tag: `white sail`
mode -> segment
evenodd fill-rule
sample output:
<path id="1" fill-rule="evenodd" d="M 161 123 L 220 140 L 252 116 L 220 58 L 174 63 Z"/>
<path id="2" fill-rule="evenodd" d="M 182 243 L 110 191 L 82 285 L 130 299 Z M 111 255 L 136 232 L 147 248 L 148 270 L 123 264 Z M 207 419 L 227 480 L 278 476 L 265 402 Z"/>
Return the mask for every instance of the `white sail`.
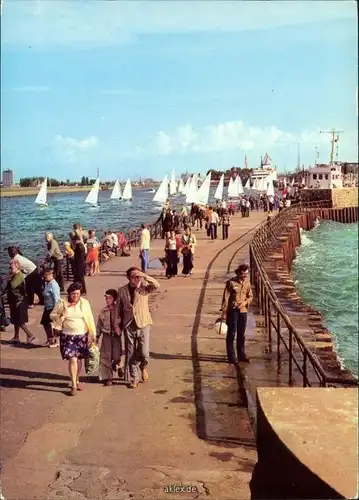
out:
<path id="1" fill-rule="evenodd" d="M 235 180 L 234 182 L 232 177 L 231 177 L 229 182 L 228 191 L 228 197 L 233 198 L 237 197 L 237 189 L 235 184 Z"/>
<path id="2" fill-rule="evenodd" d="M 287 181 L 285 177 L 283 180 L 283 185 L 285 189 L 287 186 Z"/>
<path id="3" fill-rule="evenodd" d="M 291 183 L 292 188 L 293 187 L 295 182 L 294 178 L 293 176 Z"/>
<path id="4" fill-rule="evenodd" d="M 91 189 L 91 190 L 85 200 L 85 202 L 93 205 L 97 205 L 98 201 L 98 195 L 100 186 L 100 182 L 99 178 L 97 178 Z"/>
<path id="5" fill-rule="evenodd" d="M 41 205 L 47 205 L 47 178 L 45 178 L 41 186 L 38 194 L 35 200 L 35 203 Z"/>
<path id="6" fill-rule="evenodd" d="M 197 193 L 197 180 L 195 175 L 193 175 L 193 176 L 191 179 L 188 191 L 186 198 L 186 203 L 196 203 Z"/>
<path id="7" fill-rule="evenodd" d="M 171 174 L 170 187 L 170 195 L 175 195 L 177 192 L 177 184 L 175 176 L 175 171 L 173 170 Z"/>
<path id="8" fill-rule="evenodd" d="M 114 186 L 113 190 L 110 197 L 112 199 L 120 199 L 122 195 L 121 190 L 119 179 L 117 179 Z"/>
<path id="9" fill-rule="evenodd" d="M 184 189 L 183 193 L 186 195 L 187 195 L 189 190 L 191 181 L 191 177 L 188 177 L 184 187 Z"/>
<path id="10" fill-rule="evenodd" d="M 274 187 L 272 178 L 270 178 L 269 183 L 268 181 L 267 191 L 266 193 L 268 197 L 271 196 L 275 197 L 274 196 Z"/>
<path id="11" fill-rule="evenodd" d="M 250 178 L 249 176 L 247 180 L 244 188 L 248 190 L 252 189 L 251 188 Z"/>
<path id="12" fill-rule="evenodd" d="M 184 194 L 185 190 L 185 186 L 182 177 L 179 182 L 178 191 L 179 193 Z"/>
<path id="13" fill-rule="evenodd" d="M 125 185 L 122 195 L 122 199 L 125 200 L 131 200 L 132 198 L 132 188 L 130 178 L 128 178 Z"/>
<path id="14" fill-rule="evenodd" d="M 236 183 L 237 191 L 238 196 L 239 196 L 245 193 L 244 192 L 242 181 L 240 176 L 238 175 L 236 179 Z"/>
<path id="15" fill-rule="evenodd" d="M 211 171 L 206 177 L 202 184 L 198 190 L 196 196 L 196 200 L 197 204 L 202 205 L 207 205 L 208 203 L 209 195 L 210 191 L 211 175 Z"/>
<path id="16" fill-rule="evenodd" d="M 154 202 L 162 203 L 166 202 L 169 196 L 168 189 L 168 177 L 166 174 L 158 189 L 153 199 Z"/>
<path id="17" fill-rule="evenodd" d="M 223 173 L 220 179 L 214 195 L 214 198 L 218 200 L 222 200 L 223 199 L 224 181 L 224 175 Z"/>

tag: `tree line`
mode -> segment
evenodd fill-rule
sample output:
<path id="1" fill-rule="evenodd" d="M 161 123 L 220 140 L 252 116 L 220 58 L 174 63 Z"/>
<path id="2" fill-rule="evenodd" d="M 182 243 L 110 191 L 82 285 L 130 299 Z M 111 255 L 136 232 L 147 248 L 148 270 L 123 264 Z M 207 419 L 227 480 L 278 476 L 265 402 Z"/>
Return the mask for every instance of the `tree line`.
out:
<path id="1" fill-rule="evenodd" d="M 247 182 L 246 181 L 250 176 L 253 170 L 254 169 L 248 168 L 232 167 L 231 169 L 223 170 L 224 171 L 214 170 L 212 169 L 207 171 L 207 176 L 211 171 L 211 179 L 214 180 L 219 180 L 222 175 L 224 174 L 225 178 L 233 177 L 237 174 L 239 174 L 242 180 L 242 181 Z"/>

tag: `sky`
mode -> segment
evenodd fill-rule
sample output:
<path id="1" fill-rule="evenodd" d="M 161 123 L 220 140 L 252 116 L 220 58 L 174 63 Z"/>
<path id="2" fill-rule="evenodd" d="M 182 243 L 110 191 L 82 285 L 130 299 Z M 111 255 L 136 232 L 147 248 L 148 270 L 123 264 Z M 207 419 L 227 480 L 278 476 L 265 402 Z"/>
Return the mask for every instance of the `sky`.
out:
<path id="1" fill-rule="evenodd" d="M 357 14 L 355 1 L 215 1 L 66 0 L 4 0 L 1 23 L 1 167 L 13 169 L 17 180 L 26 176 L 47 176 L 63 179 L 77 180 L 84 176 L 95 177 L 99 167 L 102 180 L 149 178 L 160 179 L 167 173 L 204 172 L 210 169 L 224 170 L 233 166 L 244 167 L 245 155 L 251 168 L 259 167 L 261 157 L 268 153 L 279 172 L 295 170 L 298 162 L 298 143 L 300 151 L 300 164 L 314 165 L 317 147 L 320 162 L 329 162 L 330 136 L 319 130 L 341 129 L 338 160 L 358 162 L 357 84 Z"/>

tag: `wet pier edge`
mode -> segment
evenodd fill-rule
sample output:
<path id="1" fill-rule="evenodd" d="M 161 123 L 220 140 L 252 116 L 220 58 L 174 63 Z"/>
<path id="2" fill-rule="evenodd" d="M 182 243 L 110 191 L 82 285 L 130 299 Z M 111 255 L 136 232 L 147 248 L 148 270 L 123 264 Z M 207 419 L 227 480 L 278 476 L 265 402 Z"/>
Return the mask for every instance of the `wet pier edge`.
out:
<path id="1" fill-rule="evenodd" d="M 225 338 L 216 334 L 213 328 L 220 306 L 225 281 L 239 263 L 249 260 L 249 244 L 255 231 L 265 220 L 264 214 L 253 212 L 249 218 L 234 217 L 231 222 L 229 240 L 208 241 L 204 231 L 196 232 L 198 243 L 193 277 L 187 279 L 180 277 L 168 281 L 155 259 L 149 272 L 160 281 L 161 289 L 150 299 L 154 322 L 151 335 L 150 381 L 131 391 L 118 380 L 111 389 L 102 387 L 94 377 L 88 377 L 84 392 L 73 398 L 67 397 L 69 380 L 58 350 L 41 348 L 45 338 L 39 323 L 42 308 L 31 310 L 30 328 L 37 334 L 37 345 L 30 348 L 17 348 L 7 345 L 12 333 L 2 334 L 2 417 L 1 440 L 2 485 L 5 498 L 47 499 L 90 498 L 117 499 L 207 498 L 220 499 L 279 498 L 322 498 L 324 479 L 319 481 L 317 496 L 306 497 L 306 491 L 296 491 L 302 496 L 294 496 L 292 476 L 287 496 L 274 496 L 278 483 L 270 485 L 268 470 L 263 477 L 269 443 L 278 448 L 278 463 L 282 460 L 281 472 L 288 457 L 297 452 L 300 468 L 294 459 L 292 470 L 296 480 L 307 479 L 311 464 L 300 459 L 309 448 L 290 450 L 299 441 L 309 440 L 305 425 L 301 426 L 304 436 L 295 428 L 296 434 L 283 436 L 281 432 L 291 422 L 303 418 L 291 402 L 310 389 L 288 388 L 286 367 L 279 373 L 270 347 L 263 313 L 256 301 L 249 316 L 248 353 L 253 362 L 237 371 L 225 361 Z M 87 279 L 89 298 L 96 316 L 103 305 L 103 293 L 106 288 L 116 288 L 126 282 L 125 269 L 138 263 L 137 249 L 133 248 L 131 257 L 115 257 L 102 264 L 100 275 Z M 337 401 L 333 405 L 332 422 L 321 420 L 331 398 L 342 397 L 336 389 L 316 389 L 335 392 L 313 410 L 325 428 L 333 423 Z M 163 256 L 164 240 L 152 240 L 151 259 Z M 347 407 L 350 423 L 346 430 L 350 433 L 355 409 Z M 331 489 L 340 497 L 349 490 Z M 312 402 L 306 399 L 301 406 L 311 407 Z M 188 487 L 180 492 L 173 487 L 180 485 Z M 268 491 L 264 497 L 260 484 L 264 484 Z M 326 438 L 319 435 L 321 447 Z M 258 462 L 257 445 L 262 460 Z M 312 440 L 309 449 L 315 453 Z M 350 453 L 343 460 L 352 460 Z"/>

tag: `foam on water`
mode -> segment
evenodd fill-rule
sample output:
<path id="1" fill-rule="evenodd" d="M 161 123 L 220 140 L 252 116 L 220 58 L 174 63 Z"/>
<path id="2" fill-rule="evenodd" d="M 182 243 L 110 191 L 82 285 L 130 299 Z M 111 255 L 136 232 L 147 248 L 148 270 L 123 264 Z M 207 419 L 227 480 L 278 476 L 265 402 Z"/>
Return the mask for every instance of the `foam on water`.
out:
<path id="1" fill-rule="evenodd" d="M 329 221 L 325 221 L 309 232 L 303 232 L 301 236 L 302 244 L 293 265 L 293 274 L 297 288 L 303 300 L 314 307 L 322 313 L 325 325 L 334 336 L 335 345 L 339 356 L 344 366 L 358 375 L 358 224 L 342 224 Z"/>

